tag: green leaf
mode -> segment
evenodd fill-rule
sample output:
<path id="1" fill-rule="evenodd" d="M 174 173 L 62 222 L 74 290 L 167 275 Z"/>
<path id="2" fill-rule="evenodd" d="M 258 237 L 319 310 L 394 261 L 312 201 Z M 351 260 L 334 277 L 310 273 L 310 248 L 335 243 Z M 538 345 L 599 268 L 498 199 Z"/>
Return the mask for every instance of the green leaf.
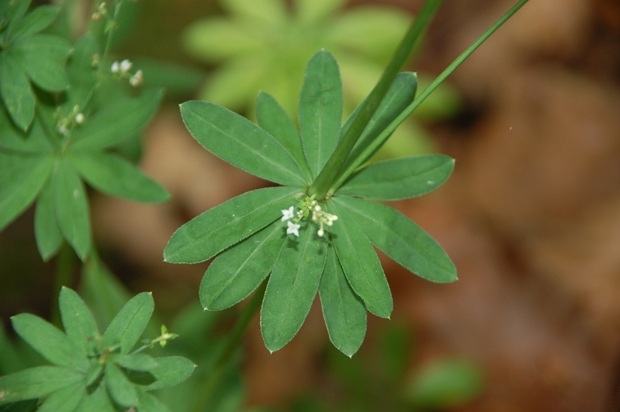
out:
<path id="1" fill-rule="evenodd" d="M 106 363 L 106 371 L 104 377 L 106 387 L 111 398 L 119 405 L 126 408 L 138 405 L 138 397 L 136 388 L 119 368 L 119 367 L 112 363 Z"/>
<path id="2" fill-rule="evenodd" d="M 88 362 L 86 358 L 81 356 L 81 352 L 77 346 L 63 333 L 51 324 L 39 317 L 31 314 L 23 313 L 11 318 L 12 324 L 16 332 L 33 348 L 45 358 L 52 363 L 59 366 L 64 366 L 84 372 L 88 369 Z"/>
<path id="3" fill-rule="evenodd" d="M 322 276 L 319 291 L 324 318 L 330 339 L 336 348 L 351 358 L 357 351 L 363 342 L 366 331 L 366 309 L 362 301 L 353 291 L 346 278 L 334 249 L 331 245 L 327 253 L 327 259 L 324 272 Z"/>
<path id="4" fill-rule="evenodd" d="M 0 403 L 15 402 L 30 399 L 44 397 L 60 389 L 78 384 L 83 378 L 83 374 L 62 367 L 50 366 L 42 366 L 27 369 L 11 374 L 0 377 Z"/>
<path id="5" fill-rule="evenodd" d="M 287 150 L 303 170 L 306 178 L 309 182 L 311 175 L 305 158 L 299 133 L 295 125 L 286 112 L 271 95 L 265 92 L 261 91 L 258 96 L 256 109 L 258 122 L 261 128 L 269 133 L 279 141 Z"/>
<path id="6" fill-rule="evenodd" d="M 20 1 L 13 1 L 9 2 L 8 7 L 2 6 L 2 11 L 6 11 L 8 15 L 9 20 L 8 25 L 10 28 L 9 32 L 21 21 L 23 17 L 26 13 L 31 3 L 31 0 L 22 0 Z M 8 2 L 3 2 L 6 4 Z"/>
<path id="7" fill-rule="evenodd" d="M 469 361 L 459 360 L 444 360 L 437 363 L 428 365 L 420 371 L 408 385 L 407 398 L 413 405 L 426 409 L 441 410 L 457 407 L 473 400 L 481 394 L 484 385 L 481 367 Z"/>
<path id="8" fill-rule="evenodd" d="M 78 385 L 73 385 L 54 392 L 46 399 L 41 407 L 36 412 L 73 412 L 77 407 L 87 396 L 86 387 L 82 384 Z"/>
<path id="9" fill-rule="evenodd" d="M 308 313 L 316 295 L 325 264 L 327 249 L 327 241 L 317 236 L 310 223 L 305 223 L 300 230 L 300 236 L 296 238 L 288 237 L 285 243 L 268 282 L 262 306 L 260 318 L 261 332 L 266 346 L 270 352 L 277 351 L 286 345 L 297 333 L 301 327 Z"/>
<path id="10" fill-rule="evenodd" d="M 303 173 L 291 155 L 278 140 L 245 118 L 223 107 L 208 102 L 198 101 L 190 101 L 181 104 L 181 113 L 186 126 L 194 138 L 204 147 L 215 155 L 239 168 L 264 179 L 285 185 L 300 186 L 305 182 Z"/>
<path id="11" fill-rule="evenodd" d="M 53 147 L 46 135 L 39 121 L 35 119 L 31 127 L 26 133 L 16 127 L 10 118 L 4 107 L 0 106 L 0 129 L 2 132 L 0 135 L 0 149 L 5 149 L 11 151 L 15 151 L 27 153 L 52 153 Z"/>
<path id="12" fill-rule="evenodd" d="M 334 202 L 345 207 L 366 234 L 372 243 L 392 259 L 413 273 L 432 282 L 445 283 L 457 280 L 456 268 L 446 253 L 436 241 L 411 220 L 399 212 L 387 206 L 370 201 L 343 196 L 334 198 Z"/>
<path id="13" fill-rule="evenodd" d="M 255 289 L 259 286 L 273 268 L 285 240 L 285 232 L 280 220 L 273 223 L 247 239 L 223 252 L 211 263 L 202 280 L 199 293 L 201 305 L 207 310 L 222 310 L 234 305 L 244 299 Z"/>
<path id="14" fill-rule="evenodd" d="M 344 0 L 298 0 L 295 2 L 297 11 L 297 18 L 303 23 L 313 23 L 325 18 L 343 6 L 346 1 Z"/>
<path id="15" fill-rule="evenodd" d="M 346 209 L 334 201 L 332 205 L 335 214 L 339 218 L 331 228 L 335 250 L 339 261 L 350 285 L 357 295 L 363 300 L 368 311 L 380 317 L 389 318 L 393 309 L 392 297 L 388 283 L 378 258 L 370 242 L 354 217 L 347 213 Z"/>
<path id="16" fill-rule="evenodd" d="M 155 369 L 158 365 L 157 360 L 150 356 L 145 354 L 128 354 L 126 355 L 120 355 L 114 358 L 114 362 L 120 366 L 124 368 L 136 371 L 149 371 Z"/>
<path id="17" fill-rule="evenodd" d="M 71 46 L 68 41 L 58 36 L 43 34 L 37 34 L 26 38 L 15 44 L 10 50 L 11 56 L 19 61 L 33 82 L 45 90 L 50 91 L 61 91 L 67 88 L 69 84 L 65 69 L 65 62 L 71 50 Z"/>
<path id="18" fill-rule="evenodd" d="M 31 400 L 21 401 L 4 405 L 0 405 L 0 412 L 31 412 L 36 410 L 38 402 L 38 399 L 33 399 Z"/>
<path id="19" fill-rule="evenodd" d="M 43 5 L 37 7 L 25 16 L 20 22 L 16 24 L 12 31 L 12 37 L 14 40 L 35 34 L 43 30 L 53 23 L 59 13 L 60 9 L 55 6 L 49 6 Z"/>
<path id="20" fill-rule="evenodd" d="M 114 318 L 105 332 L 100 345 L 104 348 L 109 348 L 120 344 L 120 353 L 124 354 L 128 353 L 138 340 L 144 331 L 153 312 L 154 307 L 154 303 L 151 292 L 143 292 L 130 299 Z"/>
<path id="21" fill-rule="evenodd" d="M 0 192 L 0 230 L 4 229 L 7 225 L 27 208 L 37 195 L 45 183 L 52 169 L 52 158 L 48 155 L 25 155 L 14 153 L 0 151 Z"/>
<path id="22" fill-rule="evenodd" d="M 250 21 L 262 21 L 271 24 L 277 24 L 286 21 L 287 11 L 286 6 L 284 2 L 280 0 L 255 0 L 251 1 L 243 0 L 221 0 L 221 4 L 229 11 L 239 17 L 247 19 Z"/>
<path id="23" fill-rule="evenodd" d="M 4 53 L 0 58 L 0 89 L 4 103 L 11 117 L 18 127 L 25 131 L 28 128 L 34 117 L 35 107 L 35 97 L 25 72 L 14 58 Z"/>
<path id="24" fill-rule="evenodd" d="M 168 200 L 170 195 L 164 188 L 144 174 L 128 161 L 115 154 L 99 151 L 97 152 L 74 152 L 70 154 L 70 158 L 78 171 L 86 181 L 96 189 L 108 194 L 119 197 L 140 202 L 163 202 Z"/>
<path id="25" fill-rule="evenodd" d="M 86 356 L 90 355 L 90 350 L 96 343 L 100 335 L 94 317 L 84 302 L 75 291 L 65 287 L 62 287 L 59 297 L 59 307 L 63 325 L 67 337 L 77 346 L 81 349 L 82 355 Z"/>
<path id="26" fill-rule="evenodd" d="M 84 261 L 90 249 L 91 239 L 91 235 L 87 195 L 83 185 L 72 164 L 66 158 L 62 158 L 56 162 L 55 170 L 52 176 L 51 183 L 54 194 L 54 203 L 58 225 L 62 234 L 73 247 L 80 258 Z"/>
<path id="27" fill-rule="evenodd" d="M 299 189 L 287 187 L 275 187 L 255 190 L 238 196 L 199 215 L 179 228 L 170 239 L 164 251 L 164 261 L 171 263 L 196 263 L 208 260 L 223 250 L 246 238 L 281 217 L 281 210 L 295 204 Z"/>
<path id="28" fill-rule="evenodd" d="M 54 195 L 51 184 L 46 184 L 41 191 L 36 203 L 34 225 L 36 241 L 39 252 L 44 261 L 47 261 L 58 252 L 62 244 L 63 240 L 56 218 L 56 214 L 54 206 Z"/>
<path id="29" fill-rule="evenodd" d="M 118 143 L 124 139 L 133 135 L 140 131 L 157 110 L 163 94 L 161 89 L 147 89 L 142 92 L 139 97 L 123 99 L 103 109 L 91 117 L 73 133 L 70 148 L 74 150 L 94 150 L 107 148 Z"/>
<path id="30" fill-rule="evenodd" d="M 106 389 L 106 385 L 100 384 L 95 390 L 95 391 L 89 394 L 78 407 L 75 412 L 117 412 L 117 410 L 112 403 Z"/>
<path id="31" fill-rule="evenodd" d="M 171 410 L 164 404 L 160 402 L 157 398 L 150 394 L 139 389 L 137 393 L 138 395 L 139 403 L 141 406 L 141 410 L 148 412 L 171 412 Z"/>
<path id="32" fill-rule="evenodd" d="M 157 380 L 144 388 L 149 391 L 177 385 L 183 382 L 190 377 L 196 367 L 196 365 L 188 359 L 178 356 L 171 356 L 169 357 L 162 357 L 156 358 L 158 365 L 149 371 Z"/>
<path id="33" fill-rule="evenodd" d="M 66 104 L 66 111 L 72 111 L 75 105 L 82 106 L 88 99 L 91 92 L 95 85 L 96 79 L 97 67 L 93 65 L 93 56 L 98 55 L 99 51 L 97 43 L 92 34 L 88 32 L 78 39 L 75 43 L 73 52 L 67 64 L 67 74 L 69 79 L 70 87 L 68 91 L 69 98 Z M 81 106 L 80 109 L 85 109 Z"/>
<path id="34" fill-rule="evenodd" d="M 332 55 L 325 50 L 321 50 L 312 57 L 307 65 L 300 97 L 299 108 L 299 121 L 303 148 L 309 166 L 314 177 L 319 173 L 336 147 L 340 134 L 343 101 L 342 92 L 342 86 L 339 69 L 336 61 Z"/>
<path id="35" fill-rule="evenodd" d="M 426 155 L 394 159 L 372 164 L 353 175 L 337 192 L 338 194 L 358 196 L 381 200 L 399 200 L 424 195 L 434 190 L 443 184 L 451 174 L 454 167 L 454 159 L 444 155 Z"/>

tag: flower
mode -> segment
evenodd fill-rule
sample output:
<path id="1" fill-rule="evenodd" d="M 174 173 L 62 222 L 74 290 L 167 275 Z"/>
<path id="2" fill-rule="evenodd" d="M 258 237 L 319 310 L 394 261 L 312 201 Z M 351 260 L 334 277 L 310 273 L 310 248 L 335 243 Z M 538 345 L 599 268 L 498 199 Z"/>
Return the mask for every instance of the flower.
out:
<path id="1" fill-rule="evenodd" d="M 286 234 L 293 234 L 298 237 L 299 237 L 299 230 L 301 226 L 290 221 L 288 221 L 287 224 L 288 227 L 287 228 Z"/>
<path id="2" fill-rule="evenodd" d="M 123 74 L 127 73 L 132 67 L 133 64 L 127 59 L 125 59 L 121 61 L 120 65 L 120 69 Z"/>
<path id="3" fill-rule="evenodd" d="M 120 65 L 118 61 L 116 61 L 112 63 L 111 68 L 111 72 L 117 74 L 115 73 L 119 73 L 120 69 Z"/>
<path id="4" fill-rule="evenodd" d="M 143 79 L 143 74 L 142 70 L 138 70 L 129 80 L 130 85 L 134 87 L 136 87 L 142 83 Z"/>
<path id="5" fill-rule="evenodd" d="M 291 208 L 281 210 L 283 217 L 282 215 L 281 221 L 285 221 L 293 218 L 294 216 L 294 206 L 289 207 Z"/>

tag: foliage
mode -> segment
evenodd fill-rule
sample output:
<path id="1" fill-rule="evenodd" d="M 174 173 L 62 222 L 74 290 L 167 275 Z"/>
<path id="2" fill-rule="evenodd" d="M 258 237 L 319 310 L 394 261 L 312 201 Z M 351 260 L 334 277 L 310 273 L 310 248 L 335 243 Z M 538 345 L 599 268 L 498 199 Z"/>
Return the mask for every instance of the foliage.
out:
<path id="1" fill-rule="evenodd" d="M 116 407 L 129 408 L 135 407 L 145 411 L 165 411 L 170 410 L 149 393 L 154 389 L 180 384 L 191 375 L 195 366 L 190 360 L 178 356 L 154 358 L 141 352 L 145 349 L 156 344 L 163 346 L 177 335 L 171 334 L 162 326 L 162 334 L 136 350 L 131 351 L 141 336 L 153 312 L 154 305 L 151 293 L 140 293 L 127 302 L 114 318 L 104 333 L 100 334 L 94 317 L 80 297 L 72 289 L 62 288 L 59 299 L 64 333 L 39 317 L 29 314 L 16 315 L 12 319 L 13 327 L 23 339 L 53 365 L 34 367 L 0 377 L 0 405 L 11 403 L 44 398 L 39 411 L 115 411 Z"/>

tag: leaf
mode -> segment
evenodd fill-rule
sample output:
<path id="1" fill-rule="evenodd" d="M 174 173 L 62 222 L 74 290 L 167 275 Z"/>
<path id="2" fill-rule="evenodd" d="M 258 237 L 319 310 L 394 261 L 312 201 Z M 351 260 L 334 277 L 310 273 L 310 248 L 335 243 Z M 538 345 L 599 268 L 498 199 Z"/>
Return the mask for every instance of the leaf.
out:
<path id="1" fill-rule="evenodd" d="M 325 264 L 327 249 L 327 243 L 324 239 L 317 236 L 315 231 L 308 227 L 311 223 L 307 223 L 301 228 L 299 238 L 288 238 L 276 263 L 267 285 L 262 306 L 260 318 L 261 332 L 266 346 L 270 352 L 274 352 L 285 346 L 297 333 L 301 327 L 309 311 L 317 292 Z"/>
<path id="2" fill-rule="evenodd" d="M 138 397 L 136 388 L 133 383 L 131 383 L 122 371 L 113 363 L 106 363 L 106 371 L 104 377 L 106 387 L 111 398 L 119 405 L 126 408 L 138 405 Z"/>
<path id="3" fill-rule="evenodd" d="M 312 174 L 316 177 L 325 164 L 337 145 L 339 137 L 342 118 L 342 108 L 343 104 L 342 87 L 338 65 L 333 56 L 325 50 L 321 50 L 312 57 L 307 65 L 299 103 L 299 120 L 302 142 L 305 155 Z"/>
<path id="4" fill-rule="evenodd" d="M 70 158 L 77 170 L 88 183 L 98 190 L 111 195 L 140 202 L 163 202 L 169 200 L 170 195 L 164 188 L 144 174 L 133 165 L 121 157 L 115 154 L 99 151 L 97 152 L 74 152 L 70 154 Z"/>
<path id="5" fill-rule="evenodd" d="M 28 128 L 34 117 L 35 105 L 35 97 L 25 72 L 14 58 L 4 53 L 0 58 L 0 89 L 5 106 L 11 117 L 18 127 L 25 131 Z"/>
<path id="6" fill-rule="evenodd" d="M 251 1 L 243 0 L 221 0 L 222 5 L 229 11 L 240 17 L 248 19 L 251 21 L 262 21 L 271 24 L 276 24 L 281 23 L 286 20 L 287 11 L 286 6 L 282 0 L 255 0 Z"/>
<path id="7" fill-rule="evenodd" d="M 108 348 L 120 345 L 120 353 L 124 354 L 128 353 L 138 340 L 144 331 L 153 312 L 154 307 L 154 303 L 151 292 L 144 292 L 135 296 L 127 302 L 114 318 L 104 333 L 101 343 L 101 347 Z"/>
<path id="8" fill-rule="evenodd" d="M 454 159 L 444 155 L 427 155 L 401 158 L 375 163 L 366 167 L 352 176 L 337 192 L 338 194 L 358 196 L 381 200 L 399 200 L 424 195 L 434 190 L 443 184 L 451 174 L 454 167 Z"/>
<path id="9" fill-rule="evenodd" d="M 196 367 L 196 365 L 188 359 L 178 356 L 170 356 L 156 358 L 158 365 L 149 371 L 157 380 L 144 389 L 149 391 L 166 387 L 178 385 L 190 377 Z"/>
<path id="10" fill-rule="evenodd" d="M 271 95 L 265 92 L 261 91 L 258 96 L 256 109 L 258 122 L 261 128 L 269 133 L 274 137 L 284 146 L 304 172 L 306 181 L 310 181 L 311 175 L 305 158 L 300 136 L 296 127 L 286 112 Z"/>
<path id="11" fill-rule="evenodd" d="M 34 225 L 36 241 L 39 252 L 44 261 L 47 261 L 58 252 L 62 244 L 63 240 L 56 218 L 56 213 L 54 207 L 54 193 L 51 184 L 46 184 L 41 191 L 36 203 Z"/>
<path id="12" fill-rule="evenodd" d="M 171 412 L 171 410 L 164 404 L 160 402 L 157 398 L 150 394 L 141 390 L 137 391 L 140 406 L 141 404 L 141 410 L 149 412 Z"/>
<path id="13" fill-rule="evenodd" d="M 163 94 L 161 89 L 146 89 L 136 98 L 126 98 L 106 107 L 91 117 L 73 133 L 70 150 L 95 150 L 107 148 L 116 144 L 140 131 L 157 110 Z"/>
<path id="14" fill-rule="evenodd" d="M 274 137 L 243 117 L 223 107 L 208 102 L 196 101 L 189 101 L 181 104 L 181 113 L 186 126 L 194 138 L 204 147 L 215 155 L 239 168 L 264 179 L 285 185 L 300 186 L 304 183 L 303 173 L 291 155 Z"/>
<path id="15" fill-rule="evenodd" d="M 41 366 L 23 370 L 18 372 L 0 377 L 0 403 L 14 402 L 24 400 L 44 397 L 60 389 L 78 384 L 83 378 L 83 374 L 65 368 L 54 366 Z"/>
<path id="16" fill-rule="evenodd" d="M 85 357 L 91 354 L 90 349 L 97 343 L 99 336 L 99 332 L 94 317 L 84 302 L 75 291 L 62 286 L 59 297 L 59 307 L 63 325 L 67 337 L 77 346 L 81 349 L 81 353 Z"/>
<path id="17" fill-rule="evenodd" d="M 46 359 L 55 365 L 68 367 L 74 369 L 84 372 L 88 369 L 88 362 L 86 358 L 82 357 L 79 349 L 67 336 L 51 324 L 39 317 L 31 314 L 23 313 L 11 318 L 12 324 L 15 330 L 20 336 L 24 340 Z"/>
<path id="18" fill-rule="evenodd" d="M 31 400 L 21 401 L 4 405 L 0 404 L 0 412 L 31 412 L 37 409 L 38 399 Z"/>
<path id="19" fill-rule="evenodd" d="M 45 34 L 38 34 L 22 39 L 9 50 L 12 57 L 18 59 L 24 69 L 33 82 L 46 91 L 61 91 L 67 88 L 69 84 L 65 69 L 65 62 L 71 50 L 71 44 L 66 40 L 58 36 Z"/>
<path id="20" fill-rule="evenodd" d="M 116 407 L 112 403 L 106 389 L 106 385 L 100 384 L 93 392 L 88 394 L 88 395 L 78 407 L 75 412 L 117 412 Z"/>
<path id="21" fill-rule="evenodd" d="M 39 121 L 34 120 L 30 129 L 26 133 L 16 127 L 16 126 L 11 120 L 8 113 L 2 105 L 0 105 L 0 129 L 2 132 L 0 135 L 0 149 L 4 149 L 10 151 L 15 151 L 27 153 L 52 153 L 53 147 L 42 128 Z"/>
<path id="22" fill-rule="evenodd" d="M 137 371 L 149 371 L 155 369 L 158 365 L 157 360 L 152 357 L 148 355 L 142 354 L 129 354 L 125 355 L 120 355 L 114 358 L 114 362 L 118 365 L 126 369 Z"/>
<path id="23" fill-rule="evenodd" d="M 27 208 L 37 195 L 45 183 L 52 169 L 52 158 L 48 155 L 25 155 L 14 153 L 0 151 L 0 192 L 0 230 L 4 229 L 7 225 Z"/>
<path id="24" fill-rule="evenodd" d="M 199 215 L 179 228 L 170 239 L 164 251 L 164 261 L 171 263 L 196 263 L 208 260 L 223 250 L 244 239 L 281 217 L 281 210 L 296 203 L 296 197 L 299 193 L 299 189 L 287 187 L 275 187 L 255 190 L 238 196 Z"/>
<path id="25" fill-rule="evenodd" d="M 39 32 L 51 25 L 58 15 L 60 10 L 58 7 L 42 5 L 37 7 L 25 16 L 20 22 L 16 24 L 12 31 L 12 39 L 16 40 L 22 37 L 30 36 Z"/>
<path id="26" fill-rule="evenodd" d="M 334 198 L 334 202 L 345 207 L 366 234 L 372 243 L 392 259 L 413 273 L 432 282 L 445 283 L 457 280 L 456 268 L 446 253 L 436 241 L 411 220 L 399 212 L 387 206 L 370 201 L 343 196 Z"/>
<path id="27" fill-rule="evenodd" d="M 199 293 L 201 305 L 207 310 L 221 310 L 230 307 L 244 299 L 259 286 L 273 268 L 283 245 L 286 239 L 284 229 L 280 221 L 275 222 L 251 236 L 247 239 L 223 252 L 211 263 L 202 280 Z"/>
<path id="28" fill-rule="evenodd" d="M 87 397 L 86 387 L 82 384 L 77 385 L 73 385 L 54 392 L 46 399 L 41 407 L 36 412 L 74 412 L 74 411 L 83 399 Z"/>
<path id="29" fill-rule="evenodd" d="M 2 11 L 7 11 L 8 17 L 8 27 L 10 27 L 10 31 L 21 21 L 23 17 L 26 13 L 31 3 L 31 0 L 23 0 L 19 1 L 14 1 L 10 2 L 5 9 L 3 4 Z M 8 2 L 4 2 L 5 4 Z"/>
<path id="30" fill-rule="evenodd" d="M 342 7 L 346 0 L 298 0 L 295 2 L 297 10 L 297 18 L 303 23 L 313 23 L 325 18 L 338 9 Z"/>
<path id="31" fill-rule="evenodd" d="M 346 278 L 333 247 L 328 247 L 327 258 L 324 272 L 322 276 L 319 291 L 324 318 L 330 339 L 334 346 L 347 356 L 352 357 L 357 351 L 363 342 L 366 331 L 366 308 L 361 300 L 353 291 Z"/>
<path id="32" fill-rule="evenodd" d="M 331 227 L 334 247 L 339 261 L 350 285 L 355 292 L 363 301 L 368 311 L 380 317 L 389 318 L 393 309 L 392 295 L 386 278 L 378 258 L 370 242 L 354 218 L 341 206 L 334 201 L 332 205 L 334 212 L 339 218 Z"/>
<path id="33" fill-rule="evenodd" d="M 90 94 L 95 85 L 96 79 L 97 67 L 93 65 L 93 56 L 98 55 L 99 51 L 97 43 L 93 35 L 89 31 L 75 42 L 74 50 L 66 66 L 70 87 L 68 91 L 69 98 L 65 105 L 67 111 L 72 111 L 75 105 L 82 106 L 88 99 Z"/>
<path id="34" fill-rule="evenodd" d="M 55 169 L 51 179 L 52 190 L 54 193 L 54 202 L 59 229 L 65 238 L 73 247 L 80 258 L 84 261 L 90 249 L 91 239 L 91 235 L 87 195 L 83 185 L 70 161 L 66 158 L 62 158 L 56 162 Z"/>

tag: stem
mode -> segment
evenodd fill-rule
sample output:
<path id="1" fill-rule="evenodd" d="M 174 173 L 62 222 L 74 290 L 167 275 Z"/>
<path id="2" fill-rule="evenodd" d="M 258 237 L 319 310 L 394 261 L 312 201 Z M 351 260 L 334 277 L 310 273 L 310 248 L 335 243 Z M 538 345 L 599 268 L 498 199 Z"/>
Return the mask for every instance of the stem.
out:
<path id="1" fill-rule="evenodd" d="M 51 311 L 51 317 L 52 323 L 58 326 L 61 326 L 61 321 L 58 303 L 58 297 L 62 286 L 69 286 L 75 273 L 76 263 L 76 256 L 71 246 L 67 242 L 63 242 L 59 255 L 56 262 L 56 273 L 52 295 L 53 301 Z"/>
<path id="2" fill-rule="evenodd" d="M 326 164 L 308 190 L 308 195 L 315 195 L 318 200 L 323 199 L 351 151 L 398 73 L 409 58 L 422 34 L 429 24 L 443 0 L 427 0 L 419 14 L 411 26 L 393 55 L 392 59 L 379 80 L 363 104 L 357 116 L 340 140 L 334 152 L 328 160 Z"/>
<path id="3" fill-rule="evenodd" d="M 265 291 L 267 284 L 267 280 L 265 280 L 253 295 L 250 301 L 244 308 L 227 340 L 226 344 L 222 349 L 199 395 L 193 405 L 192 410 L 196 412 L 203 412 L 208 409 L 215 390 L 221 382 L 222 378 L 228 367 L 231 359 L 240 345 L 241 340 L 250 322 L 260 307 Z"/>
<path id="4" fill-rule="evenodd" d="M 369 159 L 377 148 L 381 146 L 394 131 L 424 100 L 459 66 L 485 41 L 515 13 L 529 0 L 520 0 L 479 38 L 456 59 L 398 116 L 387 127 L 350 165 L 340 176 L 329 191 L 330 195 L 334 193 L 356 169 Z"/>

